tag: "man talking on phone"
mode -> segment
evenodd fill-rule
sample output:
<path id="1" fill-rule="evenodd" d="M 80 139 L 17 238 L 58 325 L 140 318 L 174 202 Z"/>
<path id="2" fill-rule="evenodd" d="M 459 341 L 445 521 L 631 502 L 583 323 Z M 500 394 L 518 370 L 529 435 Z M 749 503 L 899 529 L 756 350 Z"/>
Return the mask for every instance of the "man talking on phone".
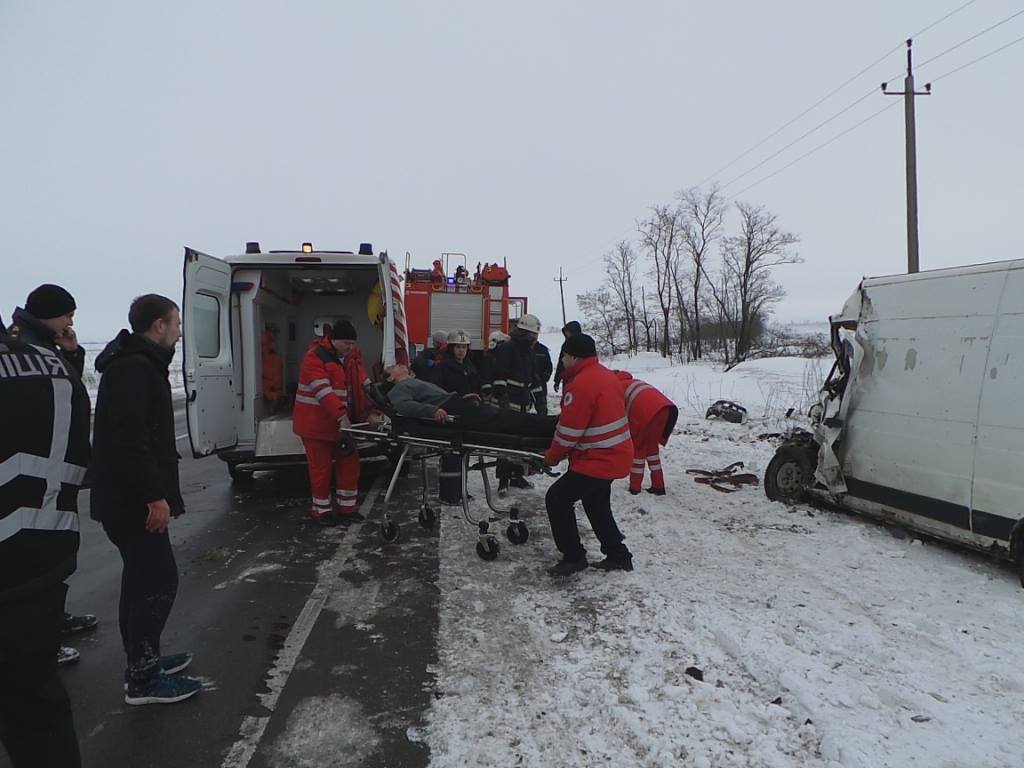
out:
<path id="1" fill-rule="evenodd" d="M 56 352 L 69 366 L 74 375 L 80 380 L 84 371 L 85 351 L 79 344 L 73 327 L 76 303 L 72 295 L 63 287 L 52 284 L 43 284 L 34 289 L 27 297 L 24 308 L 18 306 L 13 314 L 10 335 L 24 343 Z M 97 618 L 91 614 L 74 615 L 65 611 L 61 631 L 64 636 L 92 630 L 97 626 Z M 57 657 L 59 664 L 78 662 L 80 654 L 75 648 L 60 646 Z"/>

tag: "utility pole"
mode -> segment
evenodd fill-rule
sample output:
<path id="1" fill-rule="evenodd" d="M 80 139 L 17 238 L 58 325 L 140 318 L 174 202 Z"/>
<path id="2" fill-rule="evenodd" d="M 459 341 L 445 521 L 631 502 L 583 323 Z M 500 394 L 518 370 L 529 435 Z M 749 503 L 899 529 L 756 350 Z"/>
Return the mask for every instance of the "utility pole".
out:
<path id="1" fill-rule="evenodd" d="M 563 328 L 566 324 L 566 319 L 563 284 L 567 279 L 562 276 L 562 269 L 560 266 L 559 273 L 559 277 L 554 279 L 554 281 L 559 283 L 559 287 L 561 300 L 561 308 L 563 324 Z"/>
<path id="2" fill-rule="evenodd" d="M 907 74 L 904 81 L 904 92 L 887 91 L 887 83 L 881 83 L 882 94 L 904 96 L 905 113 L 906 169 L 907 243 L 908 273 L 917 273 L 919 269 L 919 248 L 917 202 L 916 145 L 915 96 L 931 95 L 931 83 L 926 83 L 924 92 L 915 92 L 912 64 L 912 39 L 907 39 Z"/>

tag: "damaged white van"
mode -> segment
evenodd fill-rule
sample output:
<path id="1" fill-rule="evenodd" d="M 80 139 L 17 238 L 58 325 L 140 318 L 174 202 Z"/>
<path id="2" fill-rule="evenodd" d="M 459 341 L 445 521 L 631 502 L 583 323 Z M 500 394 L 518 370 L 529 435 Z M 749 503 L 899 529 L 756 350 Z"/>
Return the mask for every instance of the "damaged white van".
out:
<path id="1" fill-rule="evenodd" d="M 306 461 L 300 439 L 292 432 L 292 410 L 301 361 L 311 342 L 321 334 L 322 324 L 343 316 L 356 326 L 359 348 L 368 371 L 408 360 L 407 336 L 398 272 L 385 252 L 375 256 L 371 244 L 362 243 L 357 251 L 317 251 L 307 242 L 298 250 L 262 252 L 258 243 L 249 242 L 244 254 L 219 259 L 186 247 L 184 259 L 183 334 L 184 377 L 188 430 L 194 457 L 218 454 L 235 480 L 248 479 L 252 470 Z"/>
<path id="2" fill-rule="evenodd" d="M 799 431 L 779 447 L 765 474 L 765 491 L 771 499 L 788 501 L 809 495 L 876 518 L 1013 559 L 1024 575 L 1024 406 L 1024 259 L 863 280 L 840 314 L 830 318 L 836 362 L 822 390 L 820 404 L 812 409 L 813 432 Z"/>

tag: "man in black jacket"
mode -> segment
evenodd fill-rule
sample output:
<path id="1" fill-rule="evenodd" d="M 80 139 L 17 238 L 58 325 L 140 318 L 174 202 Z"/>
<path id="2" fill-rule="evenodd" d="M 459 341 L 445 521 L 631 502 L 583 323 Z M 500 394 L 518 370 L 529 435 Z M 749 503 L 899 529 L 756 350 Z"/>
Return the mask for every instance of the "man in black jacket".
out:
<path id="1" fill-rule="evenodd" d="M 549 348 L 538 340 L 533 345 L 535 360 L 535 379 L 532 391 L 536 413 L 547 416 L 548 410 L 548 404 L 547 400 L 548 392 L 547 382 L 552 378 L 553 367 Z"/>
<path id="2" fill-rule="evenodd" d="M 120 552 L 123 562 L 122 588 L 119 607 L 119 624 L 127 661 L 125 702 L 131 705 L 178 702 L 200 691 L 201 683 L 193 678 L 171 676 L 191 663 L 191 653 L 161 655 L 160 638 L 177 593 L 178 573 L 167 530 L 169 519 L 185 512 L 179 484 L 173 409 L 168 370 L 181 329 L 179 308 L 168 298 L 150 293 L 134 300 L 128 315 L 133 333 L 123 329 L 98 357 L 96 367 L 102 375 L 97 398 L 93 451 L 95 476 L 90 509 Z"/>
<path id="3" fill-rule="evenodd" d="M 24 307 L 15 308 L 10 334 L 25 343 L 51 350 L 67 363 L 79 380 L 84 372 L 85 350 L 79 346 L 73 326 L 77 307 L 73 296 L 63 287 L 52 284 L 43 284 L 34 289 L 27 297 Z M 93 614 L 72 615 L 65 610 L 61 634 L 68 635 L 95 629 L 98 621 Z M 79 652 L 74 648 L 60 646 L 57 653 L 58 664 L 70 663 L 79 661 Z"/>
<path id="4" fill-rule="evenodd" d="M 4 337 L 0 339 L 0 491 L 0 740 L 16 768 L 79 768 L 80 760 L 70 703 L 57 673 L 57 658 L 66 590 L 65 580 L 75 569 L 79 544 L 78 495 L 88 465 L 90 408 L 88 395 L 77 373 L 54 350 L 36 347 L 18 339 Z"/>
<path id="5" fill-rule="evenodd" d="M 564 375 L 564 366 L 562 362 L 562 357 L 565 353 L 564 341 L 559 353 L 556 369 L 554 374 L 553 387 L 554 391 L 558 392 L 561 383 Z M 561 331 L 566 342 L 570 337 L 582 334 L 581 324 L 576 320 L 567 322 Z"/>

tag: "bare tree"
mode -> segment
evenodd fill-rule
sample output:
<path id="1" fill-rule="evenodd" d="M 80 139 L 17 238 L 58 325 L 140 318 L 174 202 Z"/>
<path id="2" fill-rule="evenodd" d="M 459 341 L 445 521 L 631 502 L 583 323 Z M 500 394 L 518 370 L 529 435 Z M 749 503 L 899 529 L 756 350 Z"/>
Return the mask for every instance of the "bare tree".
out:
<path id="1" fill-rule="evenodd" d="M 694 359 L 701 359 L 703 352 L 702 347 L 700 306 L 701 302 L 702 281 L 706 276 L 706 264 L 715 243 L 720 239 L 727 206 L 720 193 L 719 187 L 716 183 L 706 192 L 694 186 L 680 193 L 679 198 L 684 218 L 682 233 L 683 251 L 692 263 L 690 302 L 692 317 L 692 352 Z"/>
<path id="2" fill-rule="evenodd" d="M 636 287 L 638 282 L 637 269 L 638 258 L 628 241 L 622 241 L 617 244 L 615 252 L 605 255 L 604 259 L 606 274 L 605 284 L 611 297 L 616 305 L 615 309 L 621 312 L 625 328 L 627 347 L 632 354 L 639 347 L 637 321 L 637 302 Z"/>
<path id="3" fill-rule="evenodd" d="M 616 311 L 615 304 L 610 293 L 607 288 L 603 287 L 577 295 L 577 305 L 584 319 L 585 326 L 601 351 L 615 355 L 624 346 L 617 343 L 620 336 L 620 332 L 622 317 L 620 313 Z"/>
<path id="4" fill-rule="evenodd" d="M 670 320 L 674 295 L 673 277 L 675 266 L 678 261 L 682 244 L 683 215 L 681 209 L 668 206 L 654 206 L 651 210 L 651 216 L 637 223 L 641 247 L 645 250 L 651 261 L 657 297 L 662 315 L 662 330 L 661 353 L 664 358 L 670 356 Z"/>
<path id="5" fill-rule="evenodd" d="M 740 216 L 739 233 L 724 239 L 722 246 L 722 273 L 733 295 L 732 320 L 735 331 L 735 356 L 739 361 L 745 358 L 752 344 L 752 331 L 756 320 L 765 320 L 769 307 L 785 296 L 783 287 L 771 279 L 772 268 L 782 265 L 802 262 L 801 258 L 791 250 L 799 241 L 798 235 L 781 230 L 774 215 L 761 206 L 740 202 L 735 204 Z"/>
<path id="6" fill-rule="evenodd" d="M 677 353 L 681 359 L 687 359 L 685 354 L 689 349 L 688 345 L 691 339 L 691 332 L 694 326 L 693 319 L 695 313 L 694 308 L 689 305 L 688 286 L 692 284 L 693 279 L 688 270 L 683 267 L 683 259 L 679 259 L 674 266 L 672 278 L 673 289 L 675 293 L 676 310 L 678 325 Z"/>
<path id="7" fill-rule="evenodd" d="M 645 351 L 651 352 L 653 347 L 652 340 L 652 330 L 655 326 L 654 319 L 650 316 L 649 309 L 649 302 L 645 286 L 641 284 L 641 300 L 640 307 L 643 315 L 639 318 L 645 337 Z M 655 338 L 654 343 L 657 343 Z"/>

